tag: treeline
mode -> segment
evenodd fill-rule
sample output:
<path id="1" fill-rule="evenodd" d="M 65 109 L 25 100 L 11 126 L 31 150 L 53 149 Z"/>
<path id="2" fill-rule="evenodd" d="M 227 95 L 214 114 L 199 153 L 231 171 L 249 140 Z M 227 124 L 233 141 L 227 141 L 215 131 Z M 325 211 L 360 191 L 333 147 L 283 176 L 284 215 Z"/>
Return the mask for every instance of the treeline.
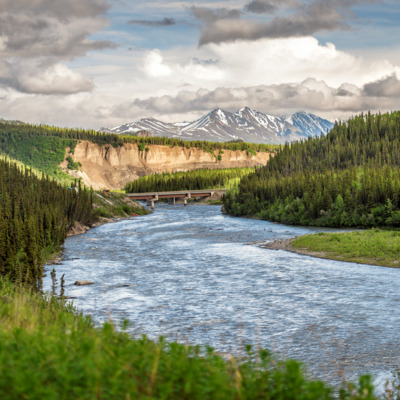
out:
<path id="1" fill-rule="evenodd" d="M 242 179 L 238 190 L 234 193 L 228 193 L 224 200 L 225 207 L 232 215 L 255 216 L 269 220 L 292 224 L 343 227 L 400 226 L 400 112 L 394 112 L 382 115 L 361 115 L 346 122 L 338 122 L 328 136 L 287 145 L 269 162 L 267 166 Z"/>
<path id="2" fill-rule="evenodd" d="M 263 151 L 267 152 L 272 151 L 276 151 L 280 146 L 274 145 L 249 143 L 243 142 L 231 142 L 225 143 L 219 142 L 197 141 L 188 141 L 164 137 L 144 137 L 103 133 L 92 130 L 76 129 L 67 129 L 42 125 L 18 124 L 4 122 L 0 122 L 0 150 L 9 152 L 11 148 L 16 148 L 12 144 L 23 139 L 27 139 L 39 136 L 46 137 L 57 137 L 69 141 L 79 141 L 86 140 L 101 145 L 110 145 L 116 148 L 126 143 L 139 144 L 139 143 L 148 144 L 174 146 L 189 148 L 195 147 L 211 152 L 216 150 L 225 149 L 258 152 Z M 75 146 L 70 142 L 68 142 L 72 147 Z"/>
<path id="3" fill-rule="evenodd" d="M 231 180 L 238 180 L 254 171 L 254 168 L 234 168 L 230 169 L 205 169 L 183 172 L 155 174 L 142 177 L 137 180 L 127 184 L 125 190 L 130 193 L 137 193 L 170 191 L 189 190 L 197 190 L 217 188 L 223 188 L 227 186 Z"/>
<path id="4" fill-rule="evenodd" d="M 0 158 L 0 276 L 7 276 L 14 282 L 40 287 L 43 270 L 42 264 L 45 260 L 45 255 L 56 251 L 66 238 L 67 233 L 76 220 L 86 225 L 93 221 L 92 205 L 92 193 L 79 185 L 75 187 L 67 188 L 63 187 L 47 176 L 38 177 L 27 168 L 22 168 L 11 162 Z"/>

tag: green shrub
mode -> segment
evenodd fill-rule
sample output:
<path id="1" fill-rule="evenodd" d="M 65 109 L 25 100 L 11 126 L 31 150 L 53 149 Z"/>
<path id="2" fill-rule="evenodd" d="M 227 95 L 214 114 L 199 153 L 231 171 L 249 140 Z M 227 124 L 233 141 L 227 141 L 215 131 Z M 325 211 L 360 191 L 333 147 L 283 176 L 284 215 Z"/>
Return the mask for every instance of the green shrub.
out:
<path id="1" fill-rule="evenodd" d="M 94 212 L 97 217 L 108 218 L 112 218 L 113 216 L 113 214 L 109 211 L 102 207 L 98 207 L 100 208 L 96 208 Z"/>
<path id="2" fill-rule="evenodd" d="M 68 169 L 73 170 L 77 170 L 83 165 L 79 162 L 74 162 L 70 154 L 66 159 L 68 162 Z"/>

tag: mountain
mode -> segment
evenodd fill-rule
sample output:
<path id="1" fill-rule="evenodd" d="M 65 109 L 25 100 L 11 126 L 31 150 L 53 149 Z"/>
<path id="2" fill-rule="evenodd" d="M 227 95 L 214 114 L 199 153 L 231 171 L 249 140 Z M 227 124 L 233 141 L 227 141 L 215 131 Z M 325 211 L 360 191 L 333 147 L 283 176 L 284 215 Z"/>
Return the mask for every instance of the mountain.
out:
<path id="1" fill-rule="evenodd" d="M 258 143 L 278 144 L 321 135 L 332 129 L 334 124 L 311 113 L 299 112 L 289 116 L 278 116 L 265 114 L 246 107 L 235 113 L 231 113 L 217 108 L 194 122 L 165 123 L 152 118 L 146 118 L 110 129 L 100 129 L 104 132 L 122 134 L 135 134 L 140 131 L 147 130 L 154 136 L 164 136 L 186 140 L 202 140 L 224 142 L 241 139 L 247 142 Z"/>

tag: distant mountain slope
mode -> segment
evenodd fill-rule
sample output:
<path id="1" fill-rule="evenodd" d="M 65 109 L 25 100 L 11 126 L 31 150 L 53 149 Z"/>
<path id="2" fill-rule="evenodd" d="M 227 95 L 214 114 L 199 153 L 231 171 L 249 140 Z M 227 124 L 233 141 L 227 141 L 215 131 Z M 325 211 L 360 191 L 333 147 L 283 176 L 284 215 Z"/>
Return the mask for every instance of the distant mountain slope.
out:
<path id="1" fill-rule="evenodd" d="M 202 140 L 223 142 L 240 139 L 252 143 L 261 143 L 278 144 L 290 141 L 294 141 L 309 137 L 315 137 L 325 133 L 334 127 L 332 123 L 315 115 L 304 112 L 299 112 L 289 116 L 277 116 L 265 114 L 246 107 L 235 113 L 231 113 L 217 108 L 194 122 L 165 123 L 152 118 L 146 118 L 110 129 L 101 129 L 105 132 L 121 134 L 134 134 L 140 131 L 147 130 L 154 136 L 164 136 L 189 140 Z"/>

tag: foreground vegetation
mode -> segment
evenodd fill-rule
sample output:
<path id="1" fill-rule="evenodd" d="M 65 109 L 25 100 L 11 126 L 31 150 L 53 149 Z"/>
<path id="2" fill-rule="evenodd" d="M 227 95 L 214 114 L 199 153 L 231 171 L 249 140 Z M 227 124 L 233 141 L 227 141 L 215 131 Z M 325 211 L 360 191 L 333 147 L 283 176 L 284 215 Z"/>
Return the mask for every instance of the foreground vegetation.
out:
<path id="1" fill-rule="evenodd" d="M 170 173 L 155 174 L 142 177 L 137 180 L 127 184 L 125 190 L 129 193 L 143 193 L 157 191 L 201 190 L 203 189 L 226 188 L 231 188 L 239 183 L 241 178 L 255 171 L 255 168 L 234 168 L 230 169 L 204 169 L 184 172 Z"/>
<path id="2" fill-rule="evenodd" d="M 295 361 L 278 362 L 265 349 L 255 353 L 248 347 L 245 355 L 238 359 L 220 356 L 211 349 L 164 342 L 154 342 L 144 337 L 132 340 L 124 331 L 118 332 L 111 323 L 106 323 L 99 329 L 94 328 L 90 318 L 77 314 L 73 307 L 51 296 L 44 297 L 15 286 L 6 280 L 0 280 L 0 395 L 3 400 L 26 399 L 36 400 L 57 399 L 177 399 L 203 400 L 208 399 L 334 399 L 333 391 L 322 382 L 307 380 L 299 363 Z M 373 389 L 368 378 L 362 377 L 358 386 L 351 386 L 341 391 L 340 399 L 374 399 Z"/>
<path id="3" fill-rule="evenodd" d="M 321 233 L 303 236 L 296 238 L 291 244 L 294 249 L 303 250 L 314 253 L 318 252 L 321 257 L 337 260 L 392 267 L 400 267 L 400 261 L 399 257 L 400 251 L 400 231 L 366 230 L 368 231 L 360 231 L 340 233 Z"/>
<path id="4" fill-rule="evenodd" d="M 290 224 L 341 227 L 370 227 L 383 226 L 400 227 L 400 111 L 389 114 L 380 115 L 361 115 L 344 123 L 338 122 L 327 136 L 285 146 L 266 166 L 242 179 L 238 190 L 227 195 L 224 202 L 226 210 L 233 215 L 248 216 L 256 216 L 260 218 Z"/>

